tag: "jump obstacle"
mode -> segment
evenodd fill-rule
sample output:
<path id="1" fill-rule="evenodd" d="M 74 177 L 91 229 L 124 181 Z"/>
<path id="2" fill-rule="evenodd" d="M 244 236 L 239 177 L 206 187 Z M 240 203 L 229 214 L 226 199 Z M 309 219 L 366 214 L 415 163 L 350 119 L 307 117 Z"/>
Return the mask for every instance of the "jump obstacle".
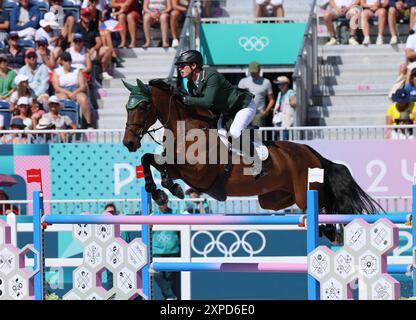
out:
<path id="1" fill-rule="evenodd" d="M 307 213 L 282 216 L 235 216 L 190 214 L 184 215 L 163 215 L 149 216 L 151 205 L 151 199 L 144 188 L 141 193 L 141 216 L 82 215 L 42 215 L 43 209 L 43 200 L 40 192 L 34 192 L 33 208 L 34 212 L 33 219 L 34 230 L 33 237 L 33 250 L 39 254 L 35 261 L 34 292 L 35 299 L 39 300 L 44 299 L 44 273 L 45 264 L 43 236 L 45 225 L 64 224 L 101 225 L 105 224 L 117 226 L 124 224 L 142 225 L 142 239 L 146 257 L 151 257 L 149 245 L 149 225 L 284 225 L 305 225 L 307 232 L 307 255 L 317 251 L 318 247 L 319 223 L 332 224 L 346 224 L 357 219 L 370 223 L 375 223 L 383 218 L 395 224 L 402 224 L 411 222 L 413 217 L 416 213 L 416 201 L 412 205 L 412 214 L 402 213 L 374 215 L 343 215 L 319 214 L 318 207 L 318 192 L 313 190 L 308 191 L 307 198 Z M 310 266 L 306 263 L 204 263 L 152 262 L 148 258 L 141 271 L 141 292 L 143 297 L 150 297 L 150 280 L 149 267 L 155 271 L 209 271 L 232 272 L 261 272 L 308 273 Z M 413 259 L 412 265 L 386 265 L 386 272 L 397 274 L 412 274 L 413 280 L 413 296 L 416 296 L 416 275 L 415 266 L 416 247 L 414 243 L 412 247 Z M 309 274 L 308 279 L 308 299 L 317 301 L 320 297 L 319 282 Z M 416 227 L 412 222 L 412 237 L 416 240 Z M 412 187 L 413 199 L 416 195 L 416 185 Z M 318 256 L 323 256 L 321 251 Z"/>

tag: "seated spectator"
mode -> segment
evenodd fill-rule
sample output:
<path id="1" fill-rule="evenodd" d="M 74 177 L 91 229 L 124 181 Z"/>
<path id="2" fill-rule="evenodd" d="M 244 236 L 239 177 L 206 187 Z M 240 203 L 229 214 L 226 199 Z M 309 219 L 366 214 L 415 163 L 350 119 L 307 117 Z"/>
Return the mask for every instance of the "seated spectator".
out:
<path id="1" fill-rule="evenodd" d="M 386 23 L 387 8 L 389 3 L 388 0 L 381 1 L 379 0 L 361 0 L 361 5 L 364 10 L 361 15 L 361 19 L 363 31 L 364 36 L 363 45 L 367 45 L 371 44 L 370 37 L 370 24 L 369 20 L 376 16 L 378 22 L 378 34 L 376 42 L 377 45 L 383 45 L 383 34 Z"/>
<path id="2" fill-rule="evenodd" d="M 192 214 L 197 214 L 210 213 L 210 211 L 208 203 L 206 199 L 201 200 L 203 201 L 186 201 L 185 206 L 185 212 Z M 200 192 L 193 188 L 189 188 L 185 193 L 190 199 L 197 199 L 202 197 L 202 195 Z"/>
<path id="3" fill-rule="evenodd" d="M 37 55 L 35 50 L 31 48 L 26 50 L 25 59 L 26 65 L 22 67 L 19 71 L 19 75 L 22 75 L 28 78 L 28 83 L 29 87 L 33 90 L 34 94 L 37 98 L 37 101 L 43 105 L 46 105 L 49 97 L 47 93 L 49 86 L 49 72 L 47 67 L 44 63 L 38 64 L 37 61 Z"/>
<path id="4" fill-rule="evenodd" d="M 35 34 L 35 39 L 39 39 L 43 38 L 47 39 L 48 43 L 48 49 L 52 51 L 55 57 L 59 57 L 62 51 L 60 46 L 61 36 L 58 23 L 57 18 L 55 14 L 51 12 L 47 12 L 42 20 L 40 20 L 40 24 L 41 28 L 38 29 Z"/>
<path id="5" fill-rule="evenodd" d="M 30 110 L 33 127 L 36 128 L 37 125 L 42 116 L 45 114 L 45 110 L 41 109 L 38 103 L 32 103 Z M 48 106 L 47 109 L 49 110 Z"/>
<path id="6" fill-rule="evenodd" d="M 3 1 L 1 1 L 0 4 L 1 13 L 0 14 L 0 41 L 4 41 L 7 39 L 10 28 L 10 19 L 9 12 L 3 8 Z"/>
<path id="7" fill-rule="evenodd" d="M 49 70 L 53 70 L 55 68 L 57 60 L 58 57 L 53 52 L 48 49 L 48 41 L 46 38 L 42 37 L 37 39 L 36 40 L 36 46 L 37 64 L 44 64 Z"/>
<path id="8" fill-rule="evenodd" d="M 256 0 L 256 17 L 264 17 L 271 16 L 280 17 L 284 17 L 284 15 L 283 0 Z M 268 13 L 270 7 L 270 14 Z"/>
<path id="9" fill-rule="evenodd" d="M 65 14 L 65 13 L 62 6 L 62 0 L 49 0 L 49 11 L 54 13 L 57 17 L 57 21 L 59 25 L 59 28 L 61 28 L 61 34 L 62 38 L 68 42 L 69 42 L 71 35 L 73 26 L 75 22 L 75 18 L 74 17 L 71 13 L 69 14 Z"/>
<path id="10" fill-rule="evenodd" d="M 18 32 L 12 31 L 9 35 L 8 41 L 8 45 L 3 51 L 3 53 L 7 55 L 8 59 L 9 67 L 16 71 L 17 72 L 25 63 L 25 55 L 24 48 L 21 48 L 18 44 L 19 37 L 17 33 Z"/>
<path id="11" fill-rule="evenodd" d="M 273 111 L 273 119 L 272 121 L 274 126 L 277 127 L 287 128 L 293 126 L 295 118 L 296 99 L 295 90 L 289 89 L 290 81 L 288 77 L 284 76 L 280 76 L 272 82 L 278 85 L 279 92 L 276 100 L 276 104 Z M 283 136 L 283 140 L 289 140 L 288 131 L 284 131 Z"/>
<path id="12" fill-rule="evenodd" d="M 77 102 L 80 106 L 82 114 L 87 124 L 87 127 L 91 127 L 91 114 L 90 105 L 86 94 L 87 90 L 86 80 L 82 73 L 79 69 L 72 67 L 72 60 L 71 56 L 67 51 L 61 54 L 61 62 L 64 66 L 55 69 L 52 78 L 52 84 L 59 99 L 70 99 Z"/>
<path id="13" fill-rule="evenodd" d="M 83 73 L 87 73 L 91 71 L 92 65 L 90 55 L 87 49 L 84 45 L 82 35 L 78 33 L 73 33 L 73 39 L 71 47 L 66 51 L 70 53 L 72 61 L 72 66 L 76 68 L 81 70 Z"/>
<path id="14" fill-rule="evenodd" d="M 62 133 L 58 134 L 50 133 L 37 133 L 35 139 L 31 141 L 33 142 L 31 143 L 40 144 L 55 143 L 64 142 L 68 142 L 68 139 L 66 134 Z M 43 117 L 38 121 L 40 122 L 36 125 L 35 129 L 41 131 L 51 130 L 55 130 L 56 129 L 55 125 L 49 117 Z"/>
<path id="15" fill-rule="evenodd" d="M 117 52 L 114 48 L 112 36 L 112 31 L 106 29 L 102 29 L 101 26 L 104 21 L 106 11 L 108 11 L 107 8 L 108 7 L 104 0 L 101 4 L 96 0 L 87 0 L 83 2 L 83 7 L 86 1 L 87 7 L 92 9 L 92 19 L 91 24 L 99 30 L 100 35 L 102 43 L 104 47 L 108 47 L 112 54 L 111 60 L 115 63 L 117 67 L 122 67 L 122 60 L 117 56 Z M 135 25 L 135 32 L 137 28 L 137 25 Z M 125 29 L 122 30 L 126 31 Z"/>
<path id="16" fill-rule="evenodd" d="M 6 215 L 13 212 L 14 214 L 19 215 L 19 210 L 16 206 L 9 204 L 0 204 L 0 215 Z M 4 190 L 0 190 L 0 202 L 2 201 L 6 201 L 10 200 L 8 195 L 7 194 Z"/>
<path id="17" fill-rule="evenodd" d="M 171 0 L 144 0 L 143 7 L 144 16 L 143 21 L 143 29 L 145 36 L 145 43 L 141 46 L 144 48 L 150 47 L 151 31 L 151 26 L 157 23 L 160 23 L 160 25 L 162 36 L 162 48 L 169 48 L 168 33 L 168 25 L 169 13 L 171 10 Z"/>
<path id="18" fill-rule="evenodd" d="M 255 95 L 254 100 L 256 104 L 257 109 L 256 114 L 251 124 L 261 127 L 265 127 L 267 124 L 267 119 L 274 105 L 275 101 L 273 94 L 272 86 L 270 81 L 264 77 L 260 76 L 260 65 L 256 62 L 251 62 L 249 65 L 248 70 L 251 75 L 240 80 L 238 87 L 242 89 L 246 89 Z M 266 104 L 266 100 L 268 100 L 267 106 Z"/>
<path id="19" fill-rule="evenodd" d="M 11 94 L 15 91 L 16 87 L 14 81 L 14 80 L 16 76 L 16 72 L 8 67 L 8 57 L 4 54 L 0 54 L 0 99 L 5 101 L 9 101 Z"/>
<path id="20" fill-rule="evenodd" d="M 357 7 L 359 4 L 360 0 L 329 0 L 329 9 L 324 14 L 323 18 L 328 31 L 330 36 L 330 40 L 325 45 L 333 45 L 337 44 L 337 39 L 336 32 L 334 26 L 333 21 L 340 17 L 345 16 L 347 19 L 358 22 L 360 11 Z M 349 45 L 359 45 L 358 41 L 355 39 L 357 28 L 350 28 L 350 32 Z"/>
<path id="21" fill-rule="evenodd" d="M 114 10 L 112 17 L 120 22 L 122 29 L 120 32 L 121 41 L 119 47 L 119 48 L 123 48 L 127 46 L 127 30 L 128 30 L 130 39 L 130 43 L 128 46 L 130 48 L 136 48 L 137 28 L 137 23 L 142 20 L 139 11 L 138 2 L 133 0 L 111 0 L 110 7 Z"/>
<path id="22" fill-rule="evenodd" d="M 16 91 L 14 91 L 10 97 L 10 111 L 13 112 L 16 108 L 17 103 L 20 98 L 23 97 L 27 97 L 29 100 L 29 105 L 33 105 L 31 104 L 36 100 L 36 96 L 32 89 L 29 86 L 28 81 L 28 77 L 24 75 L 18 74 L 15 78 Z"/>
<path id="23" fill-rule="evenodd" d="M 170 26 L 173 39 L 172 44 L 172 48 L 177 48 L 179 45 L 179 38 L 180 34 L 179 23 L 185 19 L 187 10 L 188 10 L 189 2 L 188 0 L 172 0 L 172 9 L 170 21 Z"/>
<path id="24" fill-rule="evenodd" d="M 89 51 L 91 56 L 91 60 L 93 61 L 96 59 L 101 62 L 102 73 L 103 79 L 112 79 L 113 77 L 108 73 L 111 62 L 112 53 L 109 47 L 103 46 L 100 35 L 98 30 L 93 28 L 91 25 L 92 13 L 92 9 L 88 7 L 83 9 L 81 13 L 81 19 L 79 24 L 75 24 L 73 28 L 72 33 L 81 33 L 84 40 L 84 44 Z"/>
<path id="25" fill-rule="evenodd" d="M 27 142 L 27 136 L 25 135 L 19 134 L 17 133 L 13 133 L 13 131 L 20 130 L 24 130 L 26 126 L 21 118 L 12 118 L 11 122 L 9 127 L 10 133 L 3 135 L 0 139 L 0 144 L 26 144 Z M 9 199 L 5 199 L 3 200 L 7 200 Z M 0 210 L 1 212 L 1 207 Z"/>
<path id="26" fill-rule="evenodd" d="M 409 23 L 410 29 L 414 25 L 415 19 L 415 10 L 410 10 L 410 5 L 409 0 L 390 0 L 390 5 L 388 9 L 388 24 L 391 36 L 390 45 L 394 45 L 398 43 L 398 39 L 397 18 L 402 19 L 410 16 Z M 414 9 L 416 8 L 411 8 Z M 411 12 L 412 11 L 412 15 Z"/>
<path id="27" fill-rule="evenodd" d="M 10 31 L 18 31 L 19 37 L 24 38 L 34 38 L 36 30 L 39 28 L 39 22 L 41 18 L 41 13 L 38 6 L 33 2 L 29 0 L 19 0 L 19 2 L 15 8 L 12 11 L 10 15 Z"/>
<path id="28" fill-rule="evenodd" d="M 13 114 L 17 114 L 11 119 L 19 118 L 22 119 L 23 123 L 25 126 L 24 130 L 29 130 L 33 129 L 33 122 L 31 118 L 31 111 L 30 106 L 31 108 L 31 102 L 29 98 L 25 96 L 21 96 L 17 102 L 17 111 Z"/>
<path id="29" fill-rule="evenodd" d="M 49 100 L 49 112 L 44 114 L 39 121 L 39 127 L 54 126 L 54 129 L 60 130 L 73 129 L 77 129 L 77 127 L 70 118 L 69 116 L 65 115 L 61 115 L 59 112 L 62 106 L 62 104 L 57 96 L 51 96 Z M 64 133 L 60 133 L 59 135 L 62 142 L 68 142 L 68 135 Z"/>
<path id="30" fill-rule="evenodd" d="M 44 114 L 41 119 L 50 119 L 51 124 L 53 124 L 57 130 L 62 130 L 70 128 L 71 129 L 77 129 L 76 125 L 74 124 L 69 116 L 65 115 L 61 115 L 59 112 L 62 106 L 62 104 L 60 100 L 57 96 L 54 95 L 49 98 L 49 102 L 48 104 L 49 108 L 49 112 Z"/>
<path id="31" fill-rule="evenodd" d="M 408 93 L 405 89 L 398 89 L 395 94 L 393 94 L 392 98 L 393 102 L 388 109 L 386 113 L 386 125 L 396 125 L 400 123 L 401 119 L 408 119 L 409 122 L 416 124 L 416 103 L 411 101 L 410 102 L 410 97 Z M 393 130 L 389 129 L 386 133 L 386 138 L 391 138 L 393 134 Z"/>
<path id="32" fill-rule="evenodd" d="M 410 101 L 416 102 L 416 68 L 415 68 L 411 70 L 410 75 L 408 79 L 404 88 L 409 95 L 410 99 Z"/>

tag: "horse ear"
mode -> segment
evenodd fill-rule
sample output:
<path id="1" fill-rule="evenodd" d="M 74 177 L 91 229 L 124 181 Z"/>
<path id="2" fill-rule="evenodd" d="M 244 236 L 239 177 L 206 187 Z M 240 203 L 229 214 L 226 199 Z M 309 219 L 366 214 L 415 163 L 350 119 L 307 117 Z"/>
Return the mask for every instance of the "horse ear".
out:
<path id="1" fill-rule="evenodd" d="M 140 90 L 147 90 L 146 86 L 140 79 L 136 79 L 137 85 Z"/>
<path id="2" fill-rule="evenodd" d="M 136 88 L 135 86 L 129 83 L 124 81 L 125 80 L 121 80 L 126 88 L 131 92 Z"/>

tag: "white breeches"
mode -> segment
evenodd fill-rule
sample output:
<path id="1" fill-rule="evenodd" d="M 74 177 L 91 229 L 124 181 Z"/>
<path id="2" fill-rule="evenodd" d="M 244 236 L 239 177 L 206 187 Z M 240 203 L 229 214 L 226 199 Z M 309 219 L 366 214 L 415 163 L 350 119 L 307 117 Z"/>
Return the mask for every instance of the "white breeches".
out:
<path id="1" fill-rule="evenodd" d="M 269 3 L 269 1 L 272 6 L 279 6 L 283 4 L 283 0 L 256 0 L 256 3 L 259 5 L 265 5 Z"/>
<path id="2" fill-rule="evenodd" d="M 256 114 L 256 104 L 254 100 L 252 100 L 248 106 L 238 111 L 232 123 L 230 128 L 229 133 L 232 138 L 236 139 L 240 137 L 243 129 L 246 129 L 248 125 L 252 122 L 253 119 Z"/>

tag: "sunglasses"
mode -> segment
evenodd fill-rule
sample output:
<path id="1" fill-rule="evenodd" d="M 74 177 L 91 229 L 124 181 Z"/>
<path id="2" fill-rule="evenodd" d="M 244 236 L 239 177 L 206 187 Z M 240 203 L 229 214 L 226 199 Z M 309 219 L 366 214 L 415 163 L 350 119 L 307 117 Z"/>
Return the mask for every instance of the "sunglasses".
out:
<path id="1" fill-rule="evenodd" d="M 81 43 L 84 41 L 81 39 L 77 39 L 73 40 L 75 43 Z"/>
<path id="2" fill-rule="evenodd" d="M 179 63 L 181 64 L 177 64 L 178 69 L 179 68 L 183 68 L 189 65 L 188 63 Z"/>
<path id="3" fill-rule="evenodd" d="M 30 55 L 25 58 L 30 59 L 34 59 L 38 57 L 35 55 Z"/>

